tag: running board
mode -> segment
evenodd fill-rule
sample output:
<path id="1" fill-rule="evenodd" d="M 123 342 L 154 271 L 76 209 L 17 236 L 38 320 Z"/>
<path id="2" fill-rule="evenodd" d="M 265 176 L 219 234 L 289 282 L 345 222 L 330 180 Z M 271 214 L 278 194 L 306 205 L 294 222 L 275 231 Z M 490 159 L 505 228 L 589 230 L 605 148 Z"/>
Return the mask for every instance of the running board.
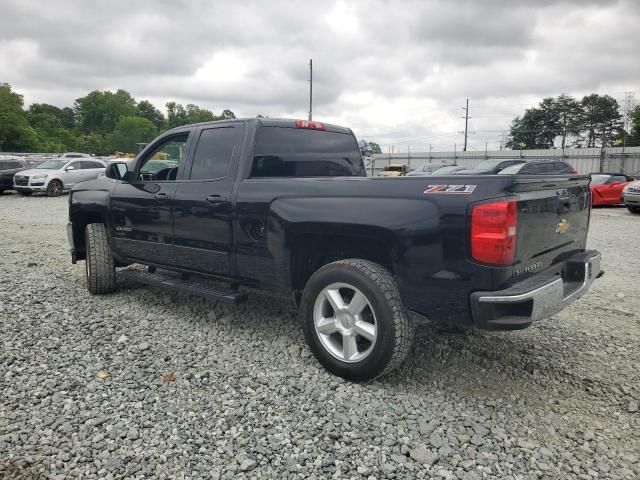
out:
<path id="1" fill-rule="evenodd" d="M 219 301 L 234 304 L 240 303 L 247 299 L 247 294 L 238 290 L 221 288 L 217 286 L 213 286 L 203 281 L 196 281 L 180 278 L 182 277 L 168 273 L 162 273 L 157 271 L 153 273 L 141 270 L 131 269 L 125 269 L 118 272 L 118 275 L 127 280 L 152 286 L 164 288 L 198 296 L 214 301 Z"/>

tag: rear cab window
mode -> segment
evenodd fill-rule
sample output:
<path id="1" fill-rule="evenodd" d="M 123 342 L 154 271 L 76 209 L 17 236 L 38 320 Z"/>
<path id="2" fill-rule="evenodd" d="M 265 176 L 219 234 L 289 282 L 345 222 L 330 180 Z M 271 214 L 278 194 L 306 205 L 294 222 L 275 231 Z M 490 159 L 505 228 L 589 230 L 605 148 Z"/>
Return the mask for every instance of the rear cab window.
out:
<path id="1" fill-rule="evenodd" d="M 354 136 L 348 133 L 277 126 L 264 126 L 259 130 L 256 142 L 250 178 L 281 177 L 324 177 L 347 176 L 366 176 L 360 149 Z"/>

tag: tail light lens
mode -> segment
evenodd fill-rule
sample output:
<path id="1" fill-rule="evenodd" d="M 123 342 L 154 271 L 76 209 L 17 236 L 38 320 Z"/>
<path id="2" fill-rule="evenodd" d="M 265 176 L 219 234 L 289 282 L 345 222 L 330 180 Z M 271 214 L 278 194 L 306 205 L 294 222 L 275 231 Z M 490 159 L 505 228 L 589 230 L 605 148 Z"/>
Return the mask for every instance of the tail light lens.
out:
<path id="1" fill-rule="evenodd" d="M 498 201 L 474 206 L 472 210 L 471 231 L 471 248 L 472 258 L 480 263 L 499 265 L 511 265 L 515 258 L 517 221 L 517 201 Z"/>
<path id="2" fill-rule="evenodd" d="M 570 167 L 570 173 L 573 174 L 577 174 L 578 172 L 574 167 Z"/>

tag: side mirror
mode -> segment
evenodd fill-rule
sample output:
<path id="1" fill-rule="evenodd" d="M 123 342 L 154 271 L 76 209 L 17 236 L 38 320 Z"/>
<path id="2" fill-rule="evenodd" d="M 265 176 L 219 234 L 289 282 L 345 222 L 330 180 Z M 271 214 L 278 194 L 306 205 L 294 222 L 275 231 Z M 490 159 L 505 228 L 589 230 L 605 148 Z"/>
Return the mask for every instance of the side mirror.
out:
<path id="1" fill-rule="evenodd" d="M 126 180 L 128 176 L 128 168 L 126 162 L 113 162 L 108 165 L 105 171 L 105 177 L 118 180 Z"/>
<path id="2" fill-rule="evenodd" d="M 73 166 L 69 166 L 65 168 L 65 171 L 71 171 L 75 170 L 75 167 Z"/>

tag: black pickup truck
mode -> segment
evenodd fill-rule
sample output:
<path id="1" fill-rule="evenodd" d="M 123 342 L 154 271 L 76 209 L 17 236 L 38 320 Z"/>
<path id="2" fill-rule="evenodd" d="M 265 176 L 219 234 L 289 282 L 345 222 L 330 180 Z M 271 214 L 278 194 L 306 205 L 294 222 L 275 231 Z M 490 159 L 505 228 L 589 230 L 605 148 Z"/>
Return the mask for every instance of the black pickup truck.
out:
<path id="1" fill-rule="evenodd" d="M 133 280 L 234 303 L 244 300 L 252 288 L 291 298 L 299 309 L 302 329 L 315 356 L 329 371 L 352 380 L 368 380 L 400 365 L 412 345 L 414 315 L 486 329 L 509 330 L 525 328 L 537 319 L 546 318 L 587 292 L 593 281 L 601 275 L 599 252 L 585 250 L 591 207 L 588 176 L 491 175 L 436 177 L 367 177 L 356 139 L 349 128 L 299 120 L 247 119 L 190 125 L 168 131 L 152 142 L 132 161 L 111 163 L 103 177 L 76 185 L 71 191 L 68 232 L 73 262 L 85 259 L 88 290 L 95 294 L 111 293 L 116 289 L 116 268 L 138 263 L 148 268 L 123 268 L 118 274 Z"/>

